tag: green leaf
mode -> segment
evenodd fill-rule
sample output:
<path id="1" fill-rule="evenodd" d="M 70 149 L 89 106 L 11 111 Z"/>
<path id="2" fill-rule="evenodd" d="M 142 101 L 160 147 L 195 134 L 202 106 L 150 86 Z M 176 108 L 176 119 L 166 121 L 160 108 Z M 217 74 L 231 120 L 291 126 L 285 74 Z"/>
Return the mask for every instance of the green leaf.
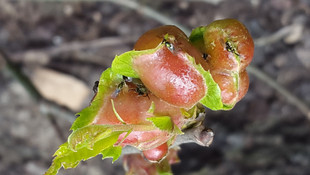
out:
<path id="1" fill-rule="evenodd" d="M 212 110 L 221 110 L 226 109 L 223 104 L 221 98 L 221 91 L 218 85 L 213 79 L 211 74 L 209 71 L 205 71 L 203 67 L 199 64 L 199 65 L 196 64 L 194 58 L 189 55 L 188 54 L 188 58 L 192 63 L 196 69 L 197 70 L 201 73 L 200 74 L 204 77 L 207 89 L 205 96 L 199 101 L 202 104 L 208 108 Z"/>
<path id="2" fill-rule="evenodd" d="M 112 72 L 111 68 L 107 68 L 102 74 L 99 82 L 97 95 L 95 97 L 90 106 L 84 109 L 79 113 L 78 114 L 79 116 L 72 125 L 71 128 L 73 131 L 79 128 L 81 128 L 88 125 L 93 121 L 108 95 L 114 91 L 118 84 L 122 82 L 123 80 L 122 75 L 117 74 L 113 72 Z"/>
<path id="3" fill-rule="evenodd" d="M 73 168 L 77 166 L 81 160 L 86 160 L 95 156 L 102 152 L 104 150 L 114 145 L 116 142 L 119 136 L 119 135 L 124 132 L 113 132 L 110 136 L 100 140 L 95 143 L 94 144 L 93 149 L 88 149 L 87 147 L 83 147 L 79 149 L 75 152 L 68 147 L 68 143 L 67 142 L 60 146 L 58 150 L 56 151 L 55 156 L 56 156 L 54 159 L 52 164 L 45 174 L 46 175 L 56 175 L 58 171 L 61 167 L 64 167 L 65 169 L 69 168 Z"/>
<path id="4" fill-rule="evenodd" d="M 173 133 L 177 135 L 185 134 L 181 131 L 181 130 L 177 125 L 174 125 Z"/>
<path id="5" fill-rule="evenodd" d="M 122 144 L 124 140 L 125 140 L 132 131 L 132 129 L 131 129 L 129 130 L 128 130 L 126 134 L 123 138 L 118 144 L 118 145 Z"/>
<path id="6" fill-rule="evenodd" d="M 183 108 L 180 109 L 183 116 L 188 119 L 191 118 L 196 117 L 197 116 L 196 112 L 197 114 L 197 107 L 195 104 L 195 106 L 188 110 L 186 110 Z"/>
<path id="7" fill-rule="evenodd" d="M 198 27 L 192 30 L 191 35 L 190 33 L 189 41 L 192 42 L 203 40 L 203 37 L 206 30 L 206 26 L 201 26 L 199 27 Z"/>
<path id="8" fill-rule="evenodd" d="M 113 164 L 120 156 L 122 151 L 122 147 L 120 146 L 110 146 L 109 148 L 105 149 L 101 152 L 102 156 L 102 159 L 108 158 L 112 158 L 113 159 L 112 162 Z"/>
<path id="9" fill-rule="evenodd" d="M 206 30 L 206 27 L 204 26 L 200 26 L 202 27 L 198 27 L 193 30 L 189 38 L 190 43 L 200 50 L 200 51 L 204 52 L 205 51 L 204 34 Z"/>
<path id="10" fill-rule="evenodd" d="M 113 61 L 111 67 L 112 71 L 118 74 L 120 74 L 129 77 L 135 78 L 139 78 L 139 76 L 136 72 L 133 67 L 133 60 L 140 55 L 151 54 L 155 52 L 159 49 L 164 46 L 164 44 L 160 44 L 160 45 L 153 49 L 144 50 L 140 51 L 133 50 L 126 52 L 119 56 L 116 56 Z"/>
<path id="11" fill-rule="evenodd" d="M 201 104 L 212 110 L 220 110 L 224 109 L 223 106 L 223 104 L 221 98 L 221 91 L 217 83 L 214 81 L 210 72 L 203 69 L 201 65 L 197 65 L 199 66 L 196 66 L 197 70 L 202 74 L 206 82 L 207 90 L 206 94 L 200 101 Z"/>
<path id="12" fill-rule="evenodd" d="M 80 128 L 74 131 L 68 138 L 68 146 L 70 150 L 76 151 L 81 148 L 86 146 L 88 149 L 92 149 L 95 142 L 96 142 L 111 135 L 112 134 L 112 130 L 111 127 L 113 126 L 99 125 L 89 125 L 91 126 L 86 126 L 82 128 Z"/>
<path id="13" fill-rule="evenodd" d="M 139 54 L 139 51 L 131 50 L 133 51 L 130 51 L 126 52 L 119 56 L 116 56 L 113 61 L 111 67 L 114 72 L 121 74 L 125 76 L 135 78 L 140 78 L 134 70 L 132 64 L 133 57 L 138 54 Z"/>
<path id="14" fill-rule="evenodd" d="M 181 108 L 181 111 L 182 115 L 186 118 L 190 118 L 192 116 L 183 108 Z"/>
<path id="15" fill-rule="evenodd" d="M 152 117 L 146 118 L 146 120 L 151 121 L 155 127 L 159 128 L 160 130 L 169 131 L 173 131 L 174 125 L 171 119 L 171 117 L 167 116 L 156 116 Z"/>

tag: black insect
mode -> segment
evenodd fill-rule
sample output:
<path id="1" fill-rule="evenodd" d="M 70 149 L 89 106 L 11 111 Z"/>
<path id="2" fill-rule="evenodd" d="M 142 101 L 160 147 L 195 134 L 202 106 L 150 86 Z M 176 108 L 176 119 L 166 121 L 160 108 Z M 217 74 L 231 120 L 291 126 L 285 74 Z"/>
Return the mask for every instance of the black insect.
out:
<path id="1" fill-rule="evenodd" d="M 111 96 L 112 98 L 116 98 L 123 88 L 127 81 L 128 82 L 133 82 L 133 78 L 125 76 L 123 76 L 123 80 L 119 83 L 116 89 L 112 94 Z"/>
<path id="2" fill-rule="evenodd" d="M 149 90 L 142 84 L 137 84 L 135 89 L 132 89 L 140 96 L 147 97 L 150 99 L 149 95 L 148 97 L 149 92 Z"/>
<path id="3" fill-rule="evenodd" d="M 149 93 L 148 90 L 144 85 L 140 84 L 138 85 L 137 86 L 136 91 L 138 94 L 139 95 L 143 95 L 144 96 L 148 94 Z"/>
<path id="4" fill-rule="evenodd" d="M 115 91 L 112 93 L 111 98 L 116 98 L 118 96 L 125 84 L 125 81 L 123 81 L 119 84 L 118 85 Z"/>
<path id="5" fill-rule="evenodd" d="M 115 90 L 111 95 L 111 98 L 116 98 L 122 90 L 127 83 L 129 83 L 135 85 L 135 88 L 130 89 L 128 90 L 133 91 L 135 92 L 139 95 L 141 96 L 148 97 L 149 99 L 148 93 L 149 93 L 148 89 L 144 86 L 140 79 L 134 78 L 123 76 L 123 80 L 118 84 Z"/>
<path id="6" fill-rule="evenodd" d="M 207 53 L 203 53 L 202 57 L 203 57 L 204 60 L 207 60 L 208 54 Z"/>
<path id="7" fill-rule="evenodd" d="M 96 96 L 98 91 L 99 81 L 95 81 L 93 88 L 93 90 L 94 94 L 95 94 L 91 100 L 91 103 L 95 98 Z"/>
<path id="8" fill-rule="evenodd" d="M 93 92 L 96 94 L 98 91 L 99 81 L 95 81 L 93 88 Z"/>
<path id="9" fill-rule="evenodd" d="M 172 52 L 174 52 L 175 49 L 173 44 L 169 42 L 165 39 L 163 39 L 162 43 L 164 43 L 167 48 Z"/>
<path id="10" fill-rule="evenodd" d="M 236 49 L 237 48 L 234 48 L 231 42 L 227 41 L 225 42 L 226 48 L 226 50 L 233 53 L 237 55 L 239 55 Z"/>

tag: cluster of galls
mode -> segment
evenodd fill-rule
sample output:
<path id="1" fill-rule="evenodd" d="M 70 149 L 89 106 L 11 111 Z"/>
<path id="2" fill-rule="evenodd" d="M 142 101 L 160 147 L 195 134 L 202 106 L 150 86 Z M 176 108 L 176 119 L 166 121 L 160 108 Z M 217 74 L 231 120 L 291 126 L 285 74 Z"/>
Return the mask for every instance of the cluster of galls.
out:
<path id="1" fill-rule="evenodd" d="M 206 63 L 200 62 L 205 70 L 209 70 L 211 73 L 213 78 L 221 89 L 223 103 L 228 106 L 232 106 L 234 105 L 243 98 L 247 91 L 249 86 L 249 80 L 246 68 L 252 60 L 254 51 L 254 43 L 249 33 L 244 25 L 238 21 L 233 19 L 228 19 L 224 20 L 218 20 L 205 27 L 200 27 L 195 29 L 190 37 L 191 43 L 205 55 Z M 201 34 L 200 30 L 203 30 L 203 36 L 199 37 L 195 33 Z"/>
<path id="2" fill-rule="evenodd" d="M 92 124 L 105 125 L 120 125 L 124 124 L 141 125 L 149 123 L 146 119 L 153 116 L 169 116 L 177 128 L 184 129 L 203 109 L 198 103 L 206 94 L 208 88 L 203 77 L 193 64 L 199 64 L 207 71 L 211 73 L 213 79 L 218 85 L 221 91 L 221 99 L 225 109 L 231 109 L 246 94 L 249 85 L 249 81 L 246 68 L 252 60 L 254 49 L 253 41 L 247 29 L 239 21 L 232 19 L 214 21 L 210 25 L 194 29 L 189 39 L 179 28 L 170 25 L 158 27 L 147 32 L 140 37 L 134 46 L 134 50 L 139 51 L 153 49 L 157 48 L 155 52 L 139 55 L 132 61 L 132 66 L 139 78 L 134 78 L 123 76 L 123 81 L 110 88 L 110 95 L 103 99 L 104 103 Z M 141 150 L 145 158 L 151 161 L 160 162 L 168 153 L 169 148 L 173 142 L 176 136 L 167 131 L 158 129 L 156 130 L 138 130 L 132 131 L 129 135 L 121 134 L 116 144 L 121 144 L 122 146 L 131 145 Z M 141 155 L 128 155 L 124 157 L 125 166 L 129 172 L 134 172 L 139 175 L 138 171 L 152 173 L 156 172 L 156 166 L 145 162 Z M 164 160 L 171 163 L 176 162 L 176 156 L 169 156 Z M 155 106 L 154 110 L 151 114 L 149 110 L 151 105 Z M 141 162 L 148 166 L 148 170 L 141 165 L 139 169 Z M 189 54 L 194 59 L 194 63 L 188 57 Z M 121 119 L 116 115 L 116 110 Z M 176 150 L 171 150 L 174 155 Z M 131 163 L 134 159 L 136 163 Z"/>

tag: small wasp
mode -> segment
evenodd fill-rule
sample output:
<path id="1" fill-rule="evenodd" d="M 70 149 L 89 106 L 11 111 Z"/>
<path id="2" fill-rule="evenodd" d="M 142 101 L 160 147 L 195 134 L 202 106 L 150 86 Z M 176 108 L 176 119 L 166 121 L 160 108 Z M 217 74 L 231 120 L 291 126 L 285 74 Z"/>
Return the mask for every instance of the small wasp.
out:
<path id="1" fill-rule="evenodd" d="M 91 100 L 91 103 L 95 98 L 96 96 L 98 91 L 99 81 L 95 81 L 93 88 L 93 90 L 94 94 L 95 94 Z"/>
<path id="2" fill-rule="evenodd" d="M 226 48 L 226 50 L 235 54 L 238 56 L 239 56 L 239 54 L 236 49 L 237 48 L 233 47 L 232 43 L 228 41 L 225 42 Z"/>
<path id="3" fill-rule="evenodd" d="M 93 88 L 93 92 L 96 94 L 98 91 L 99 81 L 95 81 Z"/>
<path id="4" fill-rule="evenodd" d="M 164 43 L 167 48 L 172 52 L 176 51 L 175 50 L 174 45 L 166 40 L 167 39 L 163 39 L 162 43 Z"/>
<path id="5" fill-rule="evenodd" d="M 137 84 L 136 87 L 137 85 L 136 89 L 134 89 L 136 93 L 140 96 L 147 97 L 150 99 L 149 95 L 148 97 L 149 91 L 143 84 Z"/>
<path id="6" fill-rule="evenodd" d="M 122 89 L 125 83 L 123 80 L 120 84 L 119 83 L 115 91 L 112 93 L 111 98 L 116 98 L 118 96 Z"/>
<path id="7" fill-rule="evenodd" d="M 130 77 L 123 76 L 123 81 L 122 79 L 121 83 L 119 83 L 116 89 L 112 94 L 111 96 L 112 98 L 116 98 L 123 88 L 126 83 L 127 82 L 131 82 L 134 80 Z"/>
<path id="8" fill-rule="evenodd" d="M 202 57 L 203 57 L 204 60 L 207 60 L 208 56 L 208 54 L 207 53 L 203 53 Z"/>
<path id="9" fill-rule="evenodd" d="M 116 90 L 112 93 L 111 97 L 114 98 L 116 98 L 124 87 L 128 83 L 135 86 L 136 87 L 128 90 L 135 91 L 138 95 L 142 96 L 147 97 L 145 96 L 149 97 L 148 95 L 149 91 L 148 90 L 143 84 L 140 79 L 139 79 L 123 76 L 123 81 L 122 81 L 117 85 Z"/>

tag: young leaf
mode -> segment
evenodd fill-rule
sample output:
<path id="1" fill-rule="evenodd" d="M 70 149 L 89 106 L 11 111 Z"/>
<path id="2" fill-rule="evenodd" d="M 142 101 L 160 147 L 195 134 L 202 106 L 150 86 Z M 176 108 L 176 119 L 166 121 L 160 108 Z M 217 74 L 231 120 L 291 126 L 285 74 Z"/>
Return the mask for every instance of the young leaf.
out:
<path id="1" fill-rule="evenodd" d="M 76 151 L 81 148 L 86 146 L 88 149 L 92 149 L 93 146 L 95 142 L 104 138 L 108 137 L 112 134 L 112 130 L 111 127 L 113 126 L 99 125 L 89 125 L 91 126 L 86 126 L 82 128 L 80 128 L 74 131 L 68 138 L 68 146 L 70 150 Z"/>
<path id="2" fill-rule="evenodd" d="M 101 75 L 98 87 L 98 92 L 90 106 L 84 109 L 79 113 L 78 114 L 79 116 L 72 125 L 71 128 L 73 131 L 79 128 L 81 128 L 88 125 L 93 121 L 102 105 L 106 96 L 110 94 L 115 88 L 119 83 L 123 81 L 123 79 L 122 75 L 117 74 L 113 72 L 112 72 L 111 68 L 107 68 Z"/>
<path id="3" fill-rule="evenodd" d="M 140 55 L 149 54 L 156 52 L 159 48 L 165 46 L 162 44 L 157 47 L 153 49 L 151 49 L 139 51 L 132 50 L 124 53 L 121 55 L 115 57 L 112 63 L 111 68 L 113 72 L 129 77 L 135 78 L 139 78 L 138 74 L 136 72 L 133 68 L 133 67 L 132 63 L 134 58 Z"/>
<path id="4" fill-rule="evenodd" d="M 211 74 L 209 71 L 205 71 L 201 65 L 200 64 L 198 65 L 195 63 L 194 58 L 189 55 L 188 56 L 189 60 L 192 62 L 195 67 L 202 75 L 204 77 L 207 88 L 206 94 L 200 101 L 201 104 L 212 110 L 219 110 L 226 109 L 223 105 L 221 98 L 221 91 L 218 85 L 213 79 Z"/>
<path id="5" fill-rule="evenodd" d="M 119 145 L 123 143 L 124 141 L 132 131 L 132 129 L 128 130 L 130 131 L 127 131 L 126 135 L 124 137 L 118 144 Z"/>
<path id="6" fill-rule="evenodd" d="M 209 71 L 205 71 L 201 66 L 202 65 L 198 65 L 197 67 L 196 65 L 197 70 L 202 74 L 205 79 L 207 87 L 208 87 L 207 92 L 204 98 L 201 99 L 200 102 L 202 104 L 208 108 L 212 110 L 220 110 L 224 109 L 223 106 L 223 104 L 221 98 L 221 91 L 218 85 L 213 79 Z"/>
<path id="7" fill-rule="evenodd" d="M 200 26 L 202 27 L 198 27 L 193 30 L 189 38 L 190 43 L 191 43 L 197 48 L 199 49 L 197 50 L 203 51 L 205 50 L 205 46 L 203 37 L 205 32 L 206 28 L 205 26 Z"/>
<path id="8" fill-rule="evenodd" d="M 95 143 L 92 150 L 88 149 L 87 147 L 83 147 L 79 149 L 75 152 L 68 147 L 68 143 L 67 142 L 60 146 L 58 150 L 56 151 L 55 156 L 56 156 L 54 159 L 52 164 L 45 174 L 46 175 L 56 175 L 58 171 L 61 167 L 64 167 L 65 169 L 69 168 L 73 168 L 77 166 L 81 160 L 86 160 L 95 156 L 102 152 L 104 150 L 114 145 L 116 142 L 119 136 L 119 135 L 124 132 L 113 132 L 110 136 L 100 140 Z"/>
<path id="9" fill-rule="evenodd" d="M 133 69 L 132 66 L 132 60 L 135 55 L 141 51 L 137 51 L 133 50 L 131 51 L 126 52 L 119 56 L 116 56 L 113 61 L 111 67 L 113 71 L 128 77 L 136 78 L 140 78 L 139 77 Z"/>
<path id="10" fill-rule="evenodd" d="M 147 120 L 152 122 L 153 123 L 155 127 L 159 128 L 160 130 L 169 131 L 171 132 L 173 130 L 174 126 L 174 125 L 170 117 L 168 116 L 154 116 L 156 117 L 151 117 L 147 118 Z"/>
<path id="11" fill-rule="evenodd" d="M 186 110 L 183 108 L 180 109 L 183 116 L 187 119 L 191 118 L 196 117 L 197 110 L 197 106 L 193 106 L 195 107 L 190 108 L 192 109 Z"/>
<path id="12" fill-rule="evenodd" d="M 101 152 L 102 156 L 102 159 L 109 158 L 111 157 L 112 159 L 112 163 L 114 163 L 120 156 L 122 151 L 122 147 L 120 146 L 110 146 L 109 148 L 105 149 Z"/>
<path id="13" fill-rule="evenodd" d="M 177 125 L 174 125 L 173 129 L 173 133 L 176 135 L 180 135 L 184 134 L 181 130 Z"/>

